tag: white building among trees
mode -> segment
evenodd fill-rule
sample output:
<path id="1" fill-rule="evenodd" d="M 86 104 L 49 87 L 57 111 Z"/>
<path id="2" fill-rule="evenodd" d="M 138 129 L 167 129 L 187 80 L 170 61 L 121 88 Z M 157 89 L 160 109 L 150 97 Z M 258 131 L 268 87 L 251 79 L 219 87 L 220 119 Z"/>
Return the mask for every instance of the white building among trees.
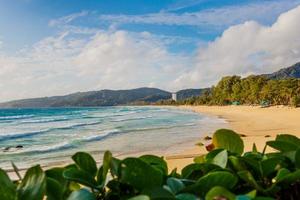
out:
<path id="1" fill-rule="evenodd" d="M 172 100 L 177 101 L 177 93 L 172 93 Z"/>

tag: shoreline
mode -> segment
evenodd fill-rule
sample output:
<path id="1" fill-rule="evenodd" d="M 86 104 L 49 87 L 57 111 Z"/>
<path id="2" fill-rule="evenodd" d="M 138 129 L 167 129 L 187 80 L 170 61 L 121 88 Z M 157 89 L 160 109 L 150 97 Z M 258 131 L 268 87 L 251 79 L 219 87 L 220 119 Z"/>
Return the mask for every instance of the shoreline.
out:
<path id="1" fill-rule="evenodd" d="M 258 106 L 244 106 L 178 106 L 177 108 L 189 110 L 211 116 L 218 116 L 228 122 L 228 128 L 233 130 L 239 134 L 244 135 L 243 139 L 245 147 L 245 152 L 251 150 L 254 142 L 256 145 L 258 150 L 262 151 L 267 141 L 275 139 L 276 135 L 281 134 L 291 134 L 300 137 L 300 125 L 299 121 L 300 117 L 300 108 L 294 108 L 283 106 L 275 106 L 266 108 L 262 108 Z M 165 156 L 170 170 L 176 168 L 180 171 L 185 166 L 192 163 L 195 156 L 208 153 L 204 147 L 195 146 L 178 154 Z M 206 143 L 211 141 L 205 141 L 199 137 L 199 141 L 195 141 L 195 144 L 198 142 Z M 267 148 L 267 151 L 272 151 L 272 148 Z"/>
<path id="2" fill-rule="evenodd" d="M 300 108 L 293 108 L 281 106 L 277 106 L 265 108 L 261 108 L 257 106 L 161 106 L 164 107 L 178 109 L 187 110 L 210 116 L 221 118 L 227 122 L 227 128 L 231 129 L 240 134 L 246 135 L 242 138 L 245 145 L 245 151 L 251 150 L 254 142 L 260 152 L 264 147 L 266 141 L 274 139 L 277 134 L 283 133 L 292 134 L 300 137 L 300 123 L 298 123 L 300 116 Z M 203 137 L 212 135 L 214 131 L 208 132 L 203 135 L 199 135 L 199 139 L 198 139 L 189 143 L 194 143 L 190 147 L 183 149 L 177 152 L 165 153 L 157 151 L 155 154 L 164 157 L 168 164 L 170 171 L 177 167 L 179 173 L 183 167 L 189 164 L 193 163 L 193 157 L 208 153 L 203 145 L 202 147 L 196 145 L 196 143 L 201 142 L 206 145 L 212 141 L 206 140 Z M 139 151 L 140 152 L 133 152 L 123 155 L 121 154 L 116 156 L 121 158 L 125 156 L 138 156 L 144 153 Z M 50 167 L 58 167 L 66 164 L 65 162 L 61 162 L 56 165 L 49 165 L 43 166 L 44 170 Z M 9 173 L 11 177 L 15 177 L 14 173 L 11 169 Z M 26 169 L 21 169 L 24 174 Z M 271 149 L 267 147 L 267 151 L 271 151 Z M 180 144 L 186 143 L 184 142 Z"/>

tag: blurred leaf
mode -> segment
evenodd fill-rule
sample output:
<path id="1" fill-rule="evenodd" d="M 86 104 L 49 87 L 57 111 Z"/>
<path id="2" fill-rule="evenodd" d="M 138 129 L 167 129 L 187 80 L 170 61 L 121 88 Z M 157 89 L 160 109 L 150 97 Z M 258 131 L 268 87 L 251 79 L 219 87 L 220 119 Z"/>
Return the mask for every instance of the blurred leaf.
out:
<path id="1" fill-rule="evenodd" d="M 277 141 L 281 141 L 290 143 L 299 147 L 300 145 L 300 139 L 293 135 L 283 134 L 279 134 L 281 135 L 277 135 L 275 140 Z"/>
<path id="2" fill-rule="evenodd" d="M 200 155 L 202 156 L 198 156 L 194 157 L 193 161 L 196 163 L 204 163 L 205 161 L 205 155 Z"/>
<path id="3" fill-rule="evenodd" d="M 237 173 L 242 180 L 243 180 L 253 187 L 257 190 L 259 191 L 263 191 L 264 189 L 258 184 L 253 176 L 249 171 L 245 170 L 243 171 L 241 171 L 237 172 Z"/>
<path id="4" fill-rule="evenodd" d="M 228 155 L 227 150 L 224 150 L 220 152 L 213 158 L 211 163 L 219 166 L 222 168 L 225 168 L 227 164 L 228 159 Z"/>
<path id="5" fill-rule="evenodd" d="M 167 179 L 167 184 L 170 188 L 173 193 L 176 194 L 184 188 L 185 186 L 180 179 L 177 179 L 172 177 Z"/>
<path id="6" fill-rule="evenodd" d="M 225 129 L 220 129 L 215 132 L 213 136 L 213 143 L 216 149 L 217 148 L 225 149 L 233 153 L 240 155 L 243 153 L 244 149 L 244 145 L 242 140 L 238 134 L 231 130 Z"/>
<path id="7" fill-rule="evenodd" d="M 275 200 L 275 198 L 267 197 L 256 197 L 252 200 Z"/>
<path id="8" fill-rule="evenodd" d="M 183 168 L 181 174 L 182 174 L 182 178 L 186 179 L 197 180 L 205 174 L 206 174 L 211 171 L 216 169 L 220 169 L 220 167 L 216 165 L 208 163 L 203 163 L 201 164 L 195 163 L 193 164 L 187 165 L 187 166 Z"/>
<path id="9" fill-rule="evenodd" d="M 295 154 L 295 164 L 297 168 L 300 168 L 300 149 L 299 147 Z"/>
<path id="10" fill-rule="evenodd" d="M 279 182 L 286 184 L 288 184 L 295 183 L 295 182 L 300 180 L 300 169 L 299 169 L 295 171 L 285 175 L 285 176 L 278 181 Z"/>
<path id="11" fill-rule="evenodd" d="M 239 171 L 245 170 L 246 168 L 245 164 L 244 163 L 241 159 L 235 156 L 229 156 L 229 160 L 231 165 L 234 169 L 234 170 Z"/>
<path id="12" fill-rule="evenodd" d="M 95 161 L 91 155 L 87 153 L 83 152 L 77 152 L 76 154 L 72 156 L 72 158 L 76 164 L 79 169 L 88 173 L 93 177 L 95 177 L 97 173 L 97 166 Z"/>
<path id="13" fill-rule="evenodd" d="M 176 195 L 176 199 L 179 200 L 198 200 L 198 199 L 195 195 L 187 193 L 184 193 Z"/>
<path id="14" fill-rule="evenodd" d="M 188 192 L 192 191 L 201 196 L 205 196 L 206 193 L 212 188 L 216 186 L 220 186 L 228 189 L 232 189 L 237 184 L 238 180 L 238 178 L 236 176 L 229 172 L 225 171 L 214 171 L 216 172 L 211 172 L 206 175 L 202 177 L 193 185 L 187 187 L 182 191 L 187 192 Z"/>
<path id="15" fill-rule="evenodd" d="M 144 155 L 140 157 L 138 157 L 142 160 L 152 166 L 161 171 L 163 175 L 167 175 L 168 173 L 168 167 L 166 161 L 162 158 L 157 156 L 151 155 Z"/>
<path id="16" fill-rule="evenodd" d="M 268 141 L 266 144 L 271 147 L 279 151 L 284 152 L 296 151 L 298 148 L 299 147 L 294 144 L 288 142 L 282 141 Z"/>
<path id="17" fill-rule="evenodd" d="M 235 200 L 250 200 L 253 198 L 248 197 L 250 196 L 244 195 L 240 195 L 236 196 Z"/>
<path id="18" fill-rule="evenodd" d="M 180 178 L 181 177 L 180 174 L 177 173 L 177 168 L 175 168 L 170 172 L 169 177 Z"/>
<path id="19" fill-rule="evenodd" d="M 258 151 L 255 143 L 253 143 L 252 151 L 253 153 L 257 153 Z"/>
<path id="20" fill-rule="evenodd" d="M 63 177 L 63 173 L 66 168 L 72 169 L 70 168 L 77 169 L 76 165 L 70 165 L 65 168 L 59 167 L 52 168 L 45 171 L 46 177 L 47 177 L 47 181 L 48 183 L 48 178 L 54 179 L 56 181 L 61 185 L 63 196 L 70 195 L 68 194 L 72 192 L 71 191 L 70 185 L 73 185 L 73 182 L 70 183 L 68 180 Z"/>
<path id="21" fill-rule="evenodd" d="M 121 167 L 120 171 L 121 177 L 120 175 L 120 180 L 122 183 L 126 183 L 131 185 L 135 188 L 139 190 L 141 190 L 147 188 L 151 188 L 159 186 L 161 186 L 163 182 L 163 176 L 161 172 L 155 168 L 138 158 L 126 158 L 126 159 L 122 161 L 120 167 Z"/>
<path id="22" fill-rule="evenodd" d="M 140 196 L 133 197 L 127 200 L 150 200 L 150 198 L 148 196 L 144 195 L 138 195 Z"/>
<path id="23" fill-rule="evenodd" d="M 205 155 L 205 161 L 211 163 L 213 159 L 214 159 L 216 155 L 225 150 L 223 149 L 215 149 L 211 151 Z"/>
<path id="24" fill-rule="evenodd" d="M 68 169 L 63 172 L 63 177 L 70 181 L 74 181 L 86 186 L 88 186 L 92 188 L 98 188 L 97 183 L 93 177 L 88 173 L 84 171 L 78 169 L 70 168 L 72 169 Z"/>
<path id="25" fill-rule="evenodd" d="M 23 180 L 22 181 L 18 186 L 17 193 L 18 199 L 23 200 L 42 200 L 44 196 L 46 188 L 46 177 L 44 173 L 39 165 L 38 165 L 28 169 Z"/>
<path id="26" fill-rule="evenodd" d="M 9 177 L 4 170 L 0 169 L 0 199 L 7 200 L 15 200 L 16 196 L 16 187 L 10 179 Z"/>
<path id="27" fill-rule="evenodd" d="M 272 157 L 274 158 L 270 158 L 262 161 L 261 164 L 263 175 L 264 176 L 268 176 L 272 173 L 278 170 L 279 170 L 280 164 L 282 160 L 280 157 Z"/>
<path id="28" fill-rule="evenodd" d="M 76 191 L 72 192 L 70 196 L 69 196 L 67 200 L 96 200 L 96 198 L 92 193 L 85 189 L 83 189 Z"/>
<path id="29" fill-rule="evenodd" d="M 218 199 L 223 199 L 225 198 L 227 200 L 234 200 L 236 199 L 235 195 L 226 189 L 222 187 L 218 186 L 214 186 L 216 187 L 211 188 L 207 194 L 206 193 L 205 200 L 215 200 L 219 198 L 217 197 L 221 197 Z"/>
<path id="30" fill-rule="evenodd" d="M 110 171 L 112 176 L 114 177 L 118 177 L 119 175 L 119 167 L 121 162 L 122 161 L 114 157 L 111 158 L 110 167 Z"/>
<path id="31" fill-rule="evenodd" d="M 99 186 L 100 184 L 100 187 L 103 187 L 105 183 L 107 175 L 109 170 L 112 157 L 112 156 L 111 152 L 107 151 L 104 154 L 103 160 L 103 164 L 102 165 L 98 171 L 97 178 L 97 182 Z"/>
<path id="32" fill-rule="evenodd" d="M 284 168 L 283 168 L 281 169 L 277 172 L 276 178 L 275 176 L 274 180 L 277 182 L 280 182 L 282 180 L 289 174 L 290 174 L 290 171 L 288 169 Z"/>
<path id="33" fill-rule="evenodd" d="M 175 199 L 175 196 L 169 191 L 161 187 L 155 187 L 153 188 L 146 188 L 146 189 L 142 191 L 142 194 L 149 196 L 151 200 L 159 200 L 166 199 L 164 200 L 171 199 Z"/>
<path id="34" fill-rule="evenodd" d="M 72 191 L 75 191 L 80 189 L 81 187 L 78 183 L 71 181 L 70 183 L 69 181 L 68 188 L 69 189 Z"/>
<path id="35" fill-rule="evenodd" d="M 62 200 L 63 198 L 63 186 L 56 180 L 52 178 L 47 177 L 46 192 L 47 200 Z"/>

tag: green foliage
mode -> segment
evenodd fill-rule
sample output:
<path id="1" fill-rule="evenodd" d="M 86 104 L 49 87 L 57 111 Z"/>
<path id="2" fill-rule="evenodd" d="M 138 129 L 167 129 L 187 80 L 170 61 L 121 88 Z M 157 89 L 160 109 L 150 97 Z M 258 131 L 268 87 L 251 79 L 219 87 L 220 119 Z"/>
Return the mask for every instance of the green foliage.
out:
<path id="1" fill-rule="evenodd" d="M 223 77 L 216 86 L 204 93 L 197 97 L 190 98 L 178 103 L 184 104 L 195 105 L 200 105 L 204 104 L 209 105 L 230 105 L 234 103 L 234 101 L 236 105 L 242 104 L 253 105 L 261 105 L 262 102 L 272 105 L 287 105 L 291 106 L 296 107 L 300 106 L 300 79 L 295 78 L 291 78 L 275 80 L 269 79 L 265 76 L 256 76 L 252 75 L 243 79 L 238 76 L 231 76 Z"/>
<path id="2" fill-rule="evenodd" d="M 163 158 L 152 155 L 146 155 L 136 158 L 131 157 L 121 160 L 114 158 L 110 152 L 105 152 L 102 165 L 98 166 L 92 156 L 87 153 L 80 152 L 71 157 L 75 163 L 64 167 L 48 169 L 44 172 L 39 166 L 34 166 L 27 171 L 23 179 L 19 176 L 20 180 L 11 181 L 6 172 L 0 169 L 0 200 L 7 200 L 112 200 L 116 199 L 143 200 L 157 199 L 176 200 L 197 200 L 201 199 L 212 200 L 261 200 L 282 199 L 286 200 L 299 199 L 300 183 L 300 139 L 294 136 L 285 134 L 278 135 L 274 141 L 267 142 L 268 146 L 277 150 L 271 153 L 258 152 L 255 144 L 252 151 L 243 153 L 244 149 L 243 142 L 237 133 L 230 130 L 222 129 L 215 132 L 213 139 L 214 149 L 191 164 L 183 168 L 179 175 L 174 169 L 169 174 L 167 164 Z M 14 170 L 19 171 L 15 165 Z"/>
<path id="3" fill-rule="evenodd" d="M 234 132 L 234 131 L 226 129 L 219 129 L 221 130 L 217 130 L 213 136 L 213 144 L 215 148 L 219 148 L 228 150 L 229 151 L 240 155 L 243 153 L 244 149 L 244 145 L 242 140 L 239 135 Z"/>

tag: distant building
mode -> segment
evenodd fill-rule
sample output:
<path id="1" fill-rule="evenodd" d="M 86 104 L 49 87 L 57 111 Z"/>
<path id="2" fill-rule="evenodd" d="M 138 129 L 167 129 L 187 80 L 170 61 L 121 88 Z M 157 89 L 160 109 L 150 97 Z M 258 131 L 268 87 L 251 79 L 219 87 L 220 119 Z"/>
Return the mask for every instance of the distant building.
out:
<path id="1" fill-rule="evenodd" d="M 172 93 L 172 100 L 177 101 L 177 93 Z"/>

